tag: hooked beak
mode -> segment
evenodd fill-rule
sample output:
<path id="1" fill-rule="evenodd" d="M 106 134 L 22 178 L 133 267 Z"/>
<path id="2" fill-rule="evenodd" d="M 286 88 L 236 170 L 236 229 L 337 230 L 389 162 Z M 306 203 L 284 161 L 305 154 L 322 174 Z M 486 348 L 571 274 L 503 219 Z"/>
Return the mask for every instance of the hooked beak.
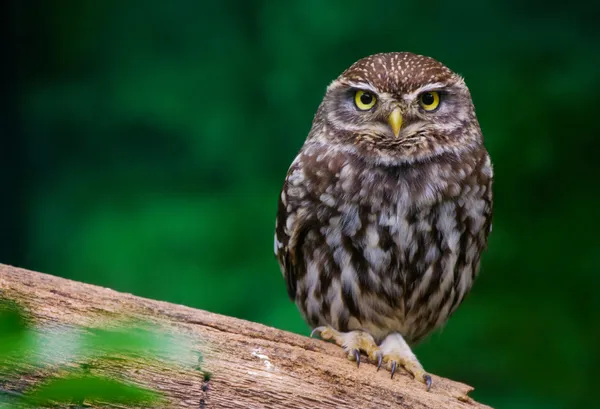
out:
<path id="1" fill-rule="evenodd" d="M 396 138 L 398 138 L 402 124 L 402 116 L 400 108 L 395 108 L 391 113 L 388 118 L 388 122 L 392 130 L 395 137 Z"/>

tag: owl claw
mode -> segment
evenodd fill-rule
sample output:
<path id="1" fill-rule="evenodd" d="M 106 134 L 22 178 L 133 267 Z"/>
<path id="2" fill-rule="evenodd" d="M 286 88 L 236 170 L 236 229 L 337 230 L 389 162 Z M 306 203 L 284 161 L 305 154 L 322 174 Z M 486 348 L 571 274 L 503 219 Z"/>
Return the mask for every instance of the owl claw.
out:
<path id="1" fill-rule="evenodd" d="M 380 369 L 383 361 L 383 355 L 380 350 L 379 352 L 378 350 L 377 355 L 377 372 Z"/>
<path id="2" fill-rule="evenodd" d="M 426 385 L 426 391 L 429 392 L 432 384 L 432 380 L 430 375 L 426 374 L 424 374 L 423 377 L 423 379 Z"/>
<path id="3" fill-rule="evenodd" d="M 352 352 L 355 360 L 357 364 L 357 367 L 361 366 L 360 365 L 360 351 L 356 349 L 355 348 Z"/>
<path id="4" fill-rule="evenodd" d="M 311 338 L 316 334 L 320 335 L 321 332 L 327 328 L 324 326 L 320 326 L 313 329 L 310 335 L 310 339 Z"/>
<path id="5" fill-rule="evenodd" d="M 393 379 L 393 377 L 396 371 L 397 367 L 397 363 L 395 360 L 391 362 L 391 379 Z"/>

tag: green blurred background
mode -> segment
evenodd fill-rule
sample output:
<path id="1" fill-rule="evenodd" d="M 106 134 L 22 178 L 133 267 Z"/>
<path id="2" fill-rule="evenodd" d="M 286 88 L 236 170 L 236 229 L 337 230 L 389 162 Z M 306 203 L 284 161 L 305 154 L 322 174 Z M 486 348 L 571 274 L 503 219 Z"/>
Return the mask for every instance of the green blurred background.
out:
<path id="1" fill-rule="evenodd" d="M 303 334 L 309 331 L 290 301 L 271 249 L 277 198 L 286 170 L 305 138 L 326 85 L 355 60 L 377 52 L 403 50 L 433 56 L 467 78 L 496 171 L 494 229 L 475 289 L 443 330 L 430 337 L 415 350 L 428 371 L 476 386 L 473 397 L 499 408 L 541 408 L 592 407 L 597 403 L 592 394 L 600 365 L 598 211 L 600 207 L 597 112 L 600 54 L 598 11 L 582 4 L 560 9 L 548 2 L 470 0 L 459 3 L 435 1 L 309 1 L 290 3 L 276 0 L 178 1 L 9 1 L 1 5 L 3 43 L 0 178 L 3 189 L 0 218 L 0 262 L 251 320 Z"/>

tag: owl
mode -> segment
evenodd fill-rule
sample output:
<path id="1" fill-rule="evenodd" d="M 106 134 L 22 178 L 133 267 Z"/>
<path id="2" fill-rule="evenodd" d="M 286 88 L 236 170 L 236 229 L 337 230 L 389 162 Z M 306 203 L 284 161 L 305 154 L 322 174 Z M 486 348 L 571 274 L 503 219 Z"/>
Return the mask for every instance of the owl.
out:
<path id="1" fill-rule="evenodd" d="M 399 365 L 430 389 L 432 381 L 410 348 L 446 322 L 467 295 L 479 271 L 480 258 L 491 230 L 493 172 L 469 91 L 461 77 L 435 59 L 406 52 L 373 55 L 357 61 L 329 85 L 314 118 L 308 137 L 290 167 L 279 198 L 275 234 L 275 252 L 291 298 L 307 322 L 322 339 L 333 341 L 344 349 L 349 359 L 360 363 L 362 353 L 379 368 L 383 365 L 394 375 Z"/>

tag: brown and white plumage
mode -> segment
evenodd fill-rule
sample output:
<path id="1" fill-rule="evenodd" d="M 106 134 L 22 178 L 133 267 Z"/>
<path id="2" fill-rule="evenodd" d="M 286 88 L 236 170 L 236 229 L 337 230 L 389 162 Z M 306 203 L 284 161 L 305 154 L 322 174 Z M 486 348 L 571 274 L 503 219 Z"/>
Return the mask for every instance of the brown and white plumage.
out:
<path id="1" fill-rule="evenodd" d="M 287 284 L 288 292 L 309 324 L 330 338 L 345 346 L 350 356 L 359 359 L 361 349 L 371 358 L 383 360 L 393 372 L 398 362 L 417 376 L 428 377 L 404 341 L 414 344 L 444 323 L 468 293 L 478 272 L 480 257 L 491 229 L 492 201 L 492 169 L 468 89 L 462 78 L 434 59 L 409 53 L 376 54 L 359 60 L 330 85 L 314 119 L 308 138 L 289 169 L 280 197 L 276 226 L 275 251 Z M 358 339 L 373 338 L 372 348 L 360 347 Z M 434 110 L 424 103 L 434 99 L 439 98 Z M 358 99 L 364 92 L 371 96 Z"/>

